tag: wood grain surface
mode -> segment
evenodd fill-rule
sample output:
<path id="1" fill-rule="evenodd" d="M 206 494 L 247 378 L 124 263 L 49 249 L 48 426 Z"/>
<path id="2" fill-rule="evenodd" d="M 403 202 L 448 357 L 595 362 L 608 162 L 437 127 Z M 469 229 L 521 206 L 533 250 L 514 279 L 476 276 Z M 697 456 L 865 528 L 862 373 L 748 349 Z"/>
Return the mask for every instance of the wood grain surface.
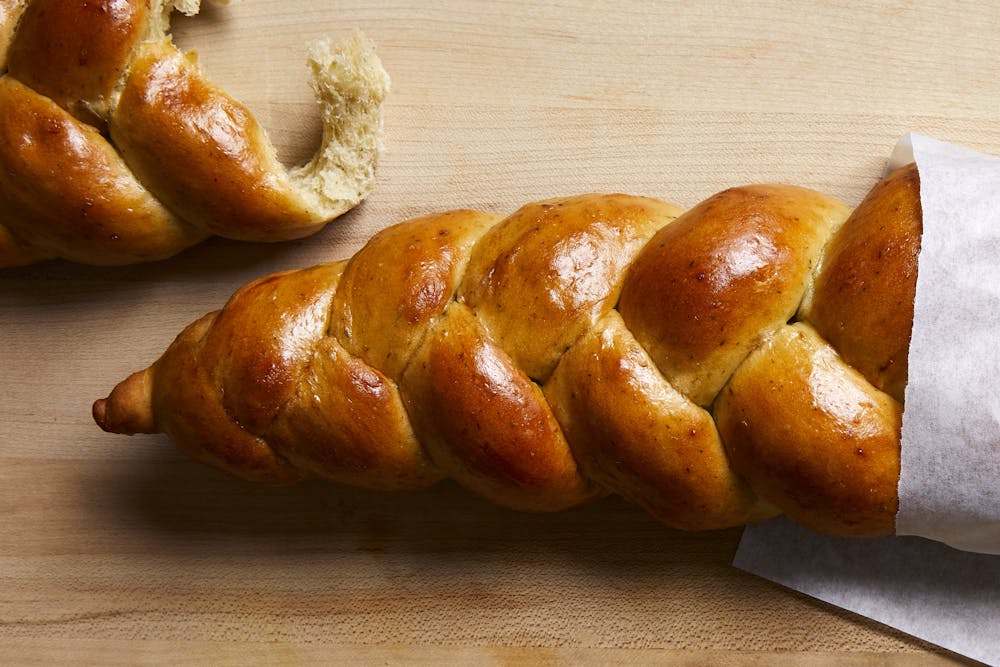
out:
<path id="1" fill-rule="evenodd" d="M 376 229 L 418 214 L 459 206 L 506 212 L 534 199 L 592 191 L 618 191 L 655 196 L 687 207 L 727 186 L 772 180 L 810 186 L 855 204 L 876 180 L 896 139 L 910 129 L 1000 154 L 1000 6 L 974 2 L 527 2 L 248 0 L 175 21 L 176 42 L 197 50 L 210 76 L 254 109 L 288 163 L 306 160 L 320 134 L 304 63 L 306 41 L 359 27 L 374 40 L 394 85 L 386 110 L 387 147 L 371 199 L 314 238 L 264 247 L 216 239 L 156 265 L 101 270 L 54 262 L 0 274 L 0 663 L 187 664 L 491 664 L 958 665 L 963 660 L 900 633 L 735 570 L 730 565 L 740 530 L 689 535 L 665 529 L 637 509 L 615 498 L 557 515 L 520 514 L 490 507 L 448 483 L 416 495 L 382 495 L 318 484 L 276 489 L 254 488 L 182 459 L 162 436 L 123 437 L 104 434 L 91 422 L 90 405 L 126 374 L 151 362 L 185 324 L 222 303 L 239 285 L 262 274 L 351 255 Z"/>

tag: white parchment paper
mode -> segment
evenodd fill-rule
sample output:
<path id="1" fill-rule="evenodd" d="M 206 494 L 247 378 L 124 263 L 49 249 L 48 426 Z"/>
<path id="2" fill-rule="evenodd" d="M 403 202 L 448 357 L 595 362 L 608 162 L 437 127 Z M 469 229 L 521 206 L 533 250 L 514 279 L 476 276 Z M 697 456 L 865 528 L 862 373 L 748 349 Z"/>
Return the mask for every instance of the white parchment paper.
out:
<path id="1" fill-rule="evenodd" d="M 916 159 L 920 173 L 924 225 L 903 425 L 898 534 L 927 536 L 871 540 L 839 540 L 814 533 L 781 518 L 746 528 L 734 562 L 736 566 L 985 663 L 1000 666 L 1000 555 L 1000 534 L 1000 160 L 918 135 L 907 135 L 896 148 L 889 168 Z"/>
<path id="2" fill-rule="evenodd" d="M 920 195 L 924 221 L 919 262 L 901 444 L 900 506 L 897 516 L 897 534 L 926 536 L 965 550 L 1000 554 L 1000 159 L 913 133 L 900 142 L 890 161 L 890 168 L 915 160 L 920 174 Z"/>
<path id="3" fill-rule="evenodd" d="M 899 537 L 874 540 L 842 540 L 814 533 L 782 517 L 745 529 L 734 562 L 734 566 L 824 601 L 862 615 L 952 651 L 994 666 L 1000 666 L 1000 557 L 956 550 L 941 543 L 915 537 Z"/>

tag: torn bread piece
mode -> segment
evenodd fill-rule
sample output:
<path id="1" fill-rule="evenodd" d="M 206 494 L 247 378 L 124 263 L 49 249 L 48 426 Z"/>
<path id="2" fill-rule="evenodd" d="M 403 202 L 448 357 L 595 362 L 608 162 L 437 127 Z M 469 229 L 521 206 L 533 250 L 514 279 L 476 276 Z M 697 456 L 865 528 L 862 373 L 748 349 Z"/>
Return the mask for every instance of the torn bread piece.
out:
<path id="1" fill-rule="evenodd" d="M 4 84 L 12 91 L 2 104 L 26 106 L 0 109 L 1 115 L 34 114 L 35 122 L 10 128 L 0 148 L 0 227 L 14 250 L 0 257 L 0 268 L 56 256 L 87 264 L 123 264 L 165 258 L 213 234 L 246 241 L 275 242 L 308 236 L 362 201 L 372 189 L 383 133 L 381 108 L 391 82 L 369 40 L 356 30 L 336 46 L 327 40 L 310 45 L 308 61 L 323 125 L 322 143 L 311 161 L 290 170 L 277 159 L 275 147 L 247 107 L 207 80 L 193 53 L 182 53 L 169 38 L 169 17 L 174 8 L 191 15 L 201 9 L 198 0 L 168 2 L 139 0 L 87 2 L 36 0 L 29 3 L 5 3 L 0 28 L 11 33 Z M 61 151 L 44 129 L 53 123 L 41 119 L 58 117 L 64 141 L 73 141 Z M 78 178 L 80 154 L 102 157 L 86 167 L 95 175 L 90 184 Z M 136 216 L 132 203 L 137 197 L 150 206 Z M 45 145 L 48 162 L 40 161 L 36 149 Z"/>

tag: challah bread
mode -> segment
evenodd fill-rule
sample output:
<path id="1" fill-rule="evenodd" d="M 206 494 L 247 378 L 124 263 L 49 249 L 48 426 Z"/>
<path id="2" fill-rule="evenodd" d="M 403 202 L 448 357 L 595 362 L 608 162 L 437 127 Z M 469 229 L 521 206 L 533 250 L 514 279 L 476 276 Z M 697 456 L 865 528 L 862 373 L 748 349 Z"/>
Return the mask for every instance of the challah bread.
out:
<path id="1" fill-rule="evenodd" d="M 890 534 L 896 513 L 901 405 L 921 228 L 918 175 L 912 165 L 887 176 L 853 213 L 838 201 L 804 188 L 776 185 L 740 187 L 721 192 L 686 212 L 655 199 L 623 195 L 586 195 L 529 204 L 508 217 L 466 210 L 435 214 L 386 228 L 351 259 L 263 278 L 240 289 L 224 308 L 189 325 L 154 365 L 129 377 L 93 407 L 100 427 L 118 433 L 166 432 L 186 454 L 247 479 L 280 484 L 315 477 L 376 489 L 419 489 L 447 476 L 496 504 L 524 510 L 559 510 L 614 492 L 629 498 L 670 526 L 693 530 L 738 525 L 783 512 L 818 531 L 847 536 Z"/>
<path id="2" fill-rule="evenodd" d="M 357 31 L 335 49 L 325 41 L 310 47 L 309 61 L 323 118 L 323 143 L 310 163 L 288 171 L 277 159 L 275 148 L 247 108 L 207 80 L 192 55 L 180 52 L 170 41 L 168 17 L 174 6 L 192 14 L 200 9 L 197 1 L 132 0 L 98 1 L 34 0 L 3 5 L 0 34 L 8 72 L 0 79 L 0 230 L 0 268 L 56 257 L 89 264 L 114 265 L 166 258 L 212 234 L 234 239 L 265 242 L 287 240 L 311 234 L 364 199 L 370 191 L 382 139 L 381 104 L 388 91 L 389 80 L 369 42 Z"/>

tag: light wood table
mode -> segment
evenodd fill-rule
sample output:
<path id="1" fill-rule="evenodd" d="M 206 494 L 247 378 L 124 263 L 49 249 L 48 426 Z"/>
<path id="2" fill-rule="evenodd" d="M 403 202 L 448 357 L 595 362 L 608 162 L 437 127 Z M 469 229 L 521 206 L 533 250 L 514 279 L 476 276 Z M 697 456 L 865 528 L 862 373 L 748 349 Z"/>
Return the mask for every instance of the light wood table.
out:
<path id="1" fill-rule="evenodd" d="M 877 178 L 896 139 L 910 129 L 1000 154 L 1000 10 L 987 3 L 893 2 L 519 2 L 247 0 L 174 21 L 178 44 L 197 48 L 211 77 L 255 110 L 288 162 L 305 160 L 319 136 L 304 65 L 305 41 L 359 27 L 374 40 L 394 85 L 386 110 L 387 149 L 371 199 L 312 239 L 263 247 L 215 240 L 156 265 L 100 270 L 55 262 L 0 274 L 0 662 L 291 664 L 314 661 L 330 664 L 596 664 L 939 665 L 963 661 L 919 641 L 731 568 L 739 530 L 690 535 L 668 530 L 621 500 L 611 499 L 557 515 L 525 515 L 493 508 L 446 483 L 425 493 L 391 497 L 312 483 L 278 490 L 251 487 L 182 459 L 164 438 L 104 435 L 90 420 L 90 405 L 126 374 L 151 362 L 185 324 L 219 305 L 240 285 L 263 274 L 349 255 L 381 226 L 426 212 L 460 206 L 507 212 L 531 200 L 588 191 L 619 191 L 656 196 L 686 207 L 729 185 L 776 180 L 809 186 L 856 204 Z"/>

